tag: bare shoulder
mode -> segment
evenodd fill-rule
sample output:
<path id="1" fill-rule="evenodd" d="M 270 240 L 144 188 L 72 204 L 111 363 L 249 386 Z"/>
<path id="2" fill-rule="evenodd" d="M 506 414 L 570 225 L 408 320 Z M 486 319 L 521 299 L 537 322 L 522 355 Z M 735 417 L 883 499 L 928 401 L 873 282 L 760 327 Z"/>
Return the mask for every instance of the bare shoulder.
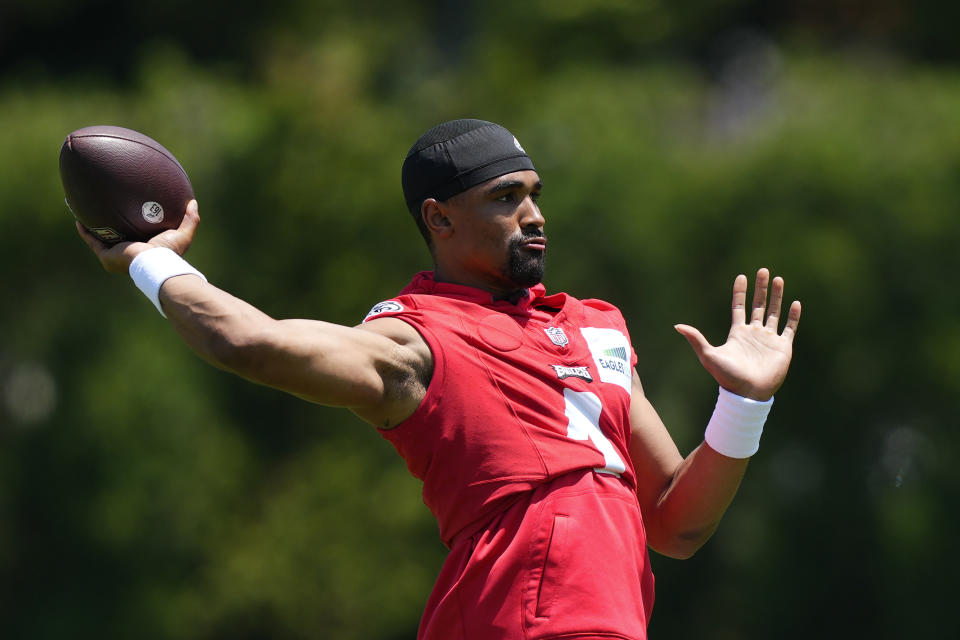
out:
<path id="1" fill-rule="evenodd" d="M 407 346 L 414 346 L 418 343 L 422 344 L 425 349 L 427 347 L 426 343 L 418 331 L 410 324 L 400 319 L 393 317 L 385 317 L 381 318 L 376 318 L 356 326 L 355 328 L 375 333 L 389 338 L 400 345 Z"/>
<path id="2" fill-rule="evenodd" d="M 389 359 L 394 364 L 391 368 L 393 374 L 385 376 L 385 403 L 378 408 L 364 411 L 354 410 L 358 415 L 381 428 L 392 428 L 411 415 L 416 409 L 425 394 L 433 373 L 433 356 L 428 344 L 414 327 L 400 319 L 388 317 L 373 319 L 354 328 L 376 334 L 390 340 L 395 346 Z"/>
<path id="3" fill-rule="evenodd" d="M 414 369 L 418 377 L 425 387 L 431 377 L 433 366 L 433 356 L 429 346 L 420 333 L 410 324 L 397 318 L 386 317 L 371 320 L 356 327 L 358 329 L 371 332 L 387 338 L 397 345 L 401 354 L 401 359 Z"/>
<path id="4" fill-rule="evenodd" d="M 371 320 L 356 327 L 358 329 L 375 333 L 389 339 L 401 347 L 410 351 L 413 359 L 420 361 L 421 365 L 432 369 L 433 359 L 429 346 L 421 335 L 413 326 L 402 320 L 395 318 L 388 317 Z"/>

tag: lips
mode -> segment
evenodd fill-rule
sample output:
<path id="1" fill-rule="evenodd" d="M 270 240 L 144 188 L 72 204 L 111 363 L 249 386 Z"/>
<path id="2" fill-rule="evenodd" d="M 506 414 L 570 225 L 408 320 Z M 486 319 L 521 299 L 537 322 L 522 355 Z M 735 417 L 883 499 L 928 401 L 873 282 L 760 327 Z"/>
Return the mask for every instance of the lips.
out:
<path id="1" fill-rule="evenodd" d="M 544 251 L 546 250 L 546 237 L 536 237 L 534 238 L 527 239 L 521 242 L 521 247 L 525 249 Z"/>

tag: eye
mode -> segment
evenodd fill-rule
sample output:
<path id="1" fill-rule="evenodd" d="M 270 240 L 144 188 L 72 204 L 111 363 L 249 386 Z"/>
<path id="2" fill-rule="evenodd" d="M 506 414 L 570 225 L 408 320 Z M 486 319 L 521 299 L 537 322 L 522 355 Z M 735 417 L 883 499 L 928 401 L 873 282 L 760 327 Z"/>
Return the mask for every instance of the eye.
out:
<path id="1" fill-rule="evenodd" d="M 509 192 L 499 196 L 495 198 L 496 201 L 505 202 L 512 202 L 515 200 L 515 196 L 513 192 Z"/>

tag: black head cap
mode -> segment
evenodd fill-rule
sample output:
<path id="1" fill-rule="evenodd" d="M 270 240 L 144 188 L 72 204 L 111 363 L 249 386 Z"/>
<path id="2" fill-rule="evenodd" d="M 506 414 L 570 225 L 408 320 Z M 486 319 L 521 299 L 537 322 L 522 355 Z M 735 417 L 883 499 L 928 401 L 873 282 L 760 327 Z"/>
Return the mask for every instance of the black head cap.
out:
<path id="1" fill-rule="evenodd" d="M 422 201 L 431 197 L 442 201 L 485 181 L 514 171 L 534 170 L 533 163 L 512 133 L 498 124 L 478 119 L 460 119 L 443 123 L 430 129 L 419 138 L 408 153 L 402 167 L 402 185 L 407 206 L 415 218 L 419 218 Z"/>

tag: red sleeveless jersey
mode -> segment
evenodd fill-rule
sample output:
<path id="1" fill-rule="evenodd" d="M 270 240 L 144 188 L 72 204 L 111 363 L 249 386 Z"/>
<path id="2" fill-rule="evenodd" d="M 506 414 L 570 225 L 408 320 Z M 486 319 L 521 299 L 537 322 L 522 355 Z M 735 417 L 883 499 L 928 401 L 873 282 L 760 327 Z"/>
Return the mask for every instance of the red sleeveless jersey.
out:
<path id="1" fill-rule="evenodd" d="M 431 349 L 435 367 L 425 397 L 413 415 L 393 429 L 380 430 L 404 458 L 412 474 L 423 481 L 423 500 L 437 518 L 442 540 L 451 550 L 425 610 L 418 638 L 432 640 L 515 640 L 593 638 L 643 639 L 653 603 L 653 580 L 636 493 L 636 480 L 629 457 L 631 376 L 636 360 L 622 316 L 615 307 L 597 300 L 580 301 L 563 293 L 545 297 L 542 284 L 530 289 L 519 302 L 495 301 L 487 291 L 434 281 L 431 272 L 422 272 L 395 298 L 376 305 L 366 318 L 398 317 L 417 329 Z"/>

